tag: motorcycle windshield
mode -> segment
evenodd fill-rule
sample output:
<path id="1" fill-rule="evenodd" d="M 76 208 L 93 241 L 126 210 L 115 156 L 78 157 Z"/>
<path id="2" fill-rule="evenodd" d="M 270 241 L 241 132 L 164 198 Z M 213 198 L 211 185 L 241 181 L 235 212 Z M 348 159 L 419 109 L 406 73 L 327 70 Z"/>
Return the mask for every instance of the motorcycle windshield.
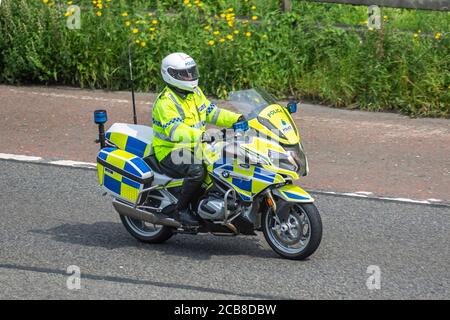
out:
<path id="1" fill-rule="evenodd" d="M 234 91 L 229 94 L 229 103 L 240 113 L 244 115 L 247 119 L 251 128 L 268 137 L 276 140 L 285 145 L 294 145 L 300 143 L 300 138 L 295 124 L 288 110 L 280 105 L 270 94 L 261 89 L 247 89 L 249 90 Z"/>

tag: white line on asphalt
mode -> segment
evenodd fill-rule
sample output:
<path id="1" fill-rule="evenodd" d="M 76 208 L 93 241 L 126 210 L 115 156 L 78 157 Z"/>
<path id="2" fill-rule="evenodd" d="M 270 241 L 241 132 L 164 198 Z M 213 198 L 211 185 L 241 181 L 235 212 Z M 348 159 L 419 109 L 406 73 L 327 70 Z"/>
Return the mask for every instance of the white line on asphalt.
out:
<path id="1" fill-rule="evenodd" d="M 96 163 L 91 163 L 83 162 L 68 160 L 59 160 L 55 161 L 49 161 L 48 163 L 53 165 L 64 166 L 75 167 L 79 167 L 96 168 Z"/>
<path id="2" fill-rule="evenodd" d="M 33 162 L 42 160 L 42 158 L 40 157 L 29 156 L 21 155 L 16 155 L 10 154 L 0 153 L 0 159 L 11 160 L 24 161 L 29 162 Z"/>
<path id="3" fill-rule="evenodd" d="M 87 169 L 96 170 L 96 163 L 83 162 L 70 160 L 47 160 L 40 157 L 20 155 L 0 153 L 0 160 L 9 160 L 44 164 L 67 167 Z M 311 189 L 308 191 L 318 193 L 341 196 L 353 197 L 370 199 L 374 199 L 398 202 L 418 204 L 432 204 L 436 205 L 437 204 L 448 205 L 448 204 L 438 199 L 418 200 L 406 198 L 398 198 L 375 196 L 374 193 L 366 191 L 348 192 L 336 192 L 332 191 L 312 190 Z"/>

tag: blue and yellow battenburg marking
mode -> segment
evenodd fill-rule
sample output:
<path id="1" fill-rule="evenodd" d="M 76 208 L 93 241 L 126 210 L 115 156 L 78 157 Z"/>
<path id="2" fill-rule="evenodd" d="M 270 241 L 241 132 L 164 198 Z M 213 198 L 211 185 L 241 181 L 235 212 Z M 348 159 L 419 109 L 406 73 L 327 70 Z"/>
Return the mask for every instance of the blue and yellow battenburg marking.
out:
<path id="1" fill-rule="evenodd" d="M 305 191 L 299 187 L 295 185 L 289 184 L 281 186 L 273 191 L 274 193 L 275 194 L 283 198 L 284 200 L 292 202 L 296 202 L 309 203 L 314 201 L 314 199 Z"/>
<path id="2" fill-rule="evenodd" d="M 120 149 L 121 149 L 138 156 L 142 158 L 148 156 L 151 151 L 151 144 L 148 144 L 138 139 L 128 135 L 117 132 L 106 132 L 106 139 L 110 141 Z"/>
<path id="3" fill-rule="evenodd" d="M 265 189 L 270 185 L 281 183 L 285 181 L 282 176 L 259 167 L 241 165 L 236 162 L 232 164 L 223 164 L 217 163 L 213 165 L 213 176 L 217 177 L 231 184 L 236 190 L 241 198 L 246 201 L 251 201 L 253 197 Z"/>
<path id="4" fill-rule="evenodd" d="M 97 159 L 97 164 L 99 184 L 103 186 L 106 191 L 121 199 L 135 203 L 138 199 L 139 192 L 143 190 L 144 186 L 151 183 L 154 175 L 151 169 L 141 158 L 136 155 L 126 151 L 114 148 L 104 148 L 99 153 Z"/>

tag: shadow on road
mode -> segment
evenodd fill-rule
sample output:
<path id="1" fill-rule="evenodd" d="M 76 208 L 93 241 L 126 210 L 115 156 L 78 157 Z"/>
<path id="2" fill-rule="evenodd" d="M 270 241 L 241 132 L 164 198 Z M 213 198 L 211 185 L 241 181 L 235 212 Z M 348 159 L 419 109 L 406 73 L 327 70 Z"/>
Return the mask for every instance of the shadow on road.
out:
<path id="1" fill-rule="evenodd" d="M 53 240 L 73 245 L 78 245 L 103 248 L 109 250 L 129 247 L 156 251 L 166 255 L 181 256 L 196 260 L 208 260 L 212 256 L 243 255 L 261 258 L 279 258 L 268 246 L 263 248 L 259 237 L 240 236 L 238 237 L 220 237 L 209 235 L 176 235 L 166 242 L 162 244 L 147 244 L 139 242 L 126 232 L 124 228 L 120 223 L 108 222 L 97 222 L 92 224 L 79 223 L 73 224 L 64 224 L 48 229 L 40 229 L 28 230 L 32 233 L 51 236 Z"/>
<path id="2" fill-rule="evenodd" d="M 212 294 L 218 294 L 236 296 L 248 299 L 249 298 L 271 300 L 285 300 L 290 298 L 282 296 L 269 295 L 250 292 L 234 292 L 229 290 L 218 288 L 212 288 L 186 284 L 165 282 L 140 279 L 135 279 L 117 276 L 83 273 L 83 278 L 96 281 L 103 281 L 135 285 L 144 285 L 164 288 L 179 289 L 198 292 L 206 292 Z M 0 264 L 0 269 L 11 270 L 17 270 L 40 273 L 67 276 L 66 271 L 51 268 L 27 266 L 14 264 Z"/>

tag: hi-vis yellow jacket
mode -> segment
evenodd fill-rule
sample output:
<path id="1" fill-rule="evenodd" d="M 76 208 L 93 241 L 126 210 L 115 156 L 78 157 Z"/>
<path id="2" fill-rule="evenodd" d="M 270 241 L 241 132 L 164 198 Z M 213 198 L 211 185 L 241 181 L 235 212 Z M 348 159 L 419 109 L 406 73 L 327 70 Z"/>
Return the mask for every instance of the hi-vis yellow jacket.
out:
<path id="1" fill-rule="evenodd" d="M 227 110 L 216 107 L 214 103 L 210 102 L 199 88 L 194 92 L 187 95 L 185 99 L 181 99 L 175 92 L 168 87 L 166 87 L 157 98 L 152 111 L 154 136 L 153 141 L 153 147 L 155 152 L 156 158 L 160 161 L 168 155 L 173 149 L 186 148 L 193 149 L 205 130 L 207 122 L 223 127 L 231 127 L 238 119 L 241 115 Z"/>

